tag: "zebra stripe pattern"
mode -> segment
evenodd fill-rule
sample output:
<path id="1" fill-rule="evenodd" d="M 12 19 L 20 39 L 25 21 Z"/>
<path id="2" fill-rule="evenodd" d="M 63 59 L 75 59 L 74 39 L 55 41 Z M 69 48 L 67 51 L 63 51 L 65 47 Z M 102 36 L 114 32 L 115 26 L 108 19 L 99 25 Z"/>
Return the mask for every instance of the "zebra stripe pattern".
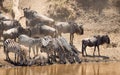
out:
<path id="1" fill-rule="evenodd" d="M 4 41 L 4 52 L 6 55 L 6 60 L 9 60 L 10 62 L 9 54 L 8 56 L 9 52 L 15 53 L 15 60 L 13 61 L 15 61 L 19 62 L 18 61 L 16 58 L 16 53 L 19 57 L 20 55 L 20 60 L 21 58 L 21 49 L 20 45 L 13 40 L 11 39 L 6 39 L 8 40 Z M 17 58 L 18 58 L 18 57 L 17 56 Z"/>

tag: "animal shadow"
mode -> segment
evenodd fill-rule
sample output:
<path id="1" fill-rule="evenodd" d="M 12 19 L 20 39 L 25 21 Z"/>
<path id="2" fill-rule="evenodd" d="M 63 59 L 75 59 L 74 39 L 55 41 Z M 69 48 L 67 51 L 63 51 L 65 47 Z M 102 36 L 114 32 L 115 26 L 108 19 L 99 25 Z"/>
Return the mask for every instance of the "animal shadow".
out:
<path id="1" fill-rule="evenodd" d="M 103 58 L 101 59 L 105 60 L 110 58 L 108 56 L 104 56 L 94 55 L 95 56 L 91 55 L 87 55 L 86 57 L 95 58 Z"/>

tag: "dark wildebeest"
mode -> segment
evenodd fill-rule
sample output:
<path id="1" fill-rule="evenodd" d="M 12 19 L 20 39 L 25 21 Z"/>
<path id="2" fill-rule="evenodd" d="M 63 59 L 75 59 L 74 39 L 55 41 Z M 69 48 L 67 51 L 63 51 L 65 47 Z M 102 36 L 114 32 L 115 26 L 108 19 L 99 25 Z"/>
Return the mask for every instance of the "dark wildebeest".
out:
<path id="1" fill-rule="evenodd" d="M 3 31 L 3 35 L 4 41 L 9 38 L 12 39 L 14 39 L 16 42 L 16 39 L 19 35 L 24 34 L 28 33 L 27 32 L 25 28 L 24 30 L 24 28 L 20 26 L 18 27 L 13 28 Z"/>
<path id="2" fill-rule="evenodd" d="M 59 34 L 61 37 L 61 33 L 70 33 L 70 43 L 73 44 L 74 33 L 76 33 L 80 35 L 82 35 L 84 32 L 83 26 L 81 25 L 76 24 L 78 23 L 72 22 L 59 22 L 57 23 L 56 23 L 54 27 L 58 30 L 58 36 Z"/>
<path id="3" fill-rule="evenodd" d="M 54 25 L 54 20 L 53 19 L 41 14 L 40 14 L 37 12 L 28 8 L 25 8 L 23 9 L 24 13 L 24 18 L 25 16 L 27 20 L 26 21 L 26 25 L 32 27 L 36 26 L 37 25 L 45 25 L 43 24 L 48 25 L 50 25 L 48 26 Z M 22 17 L 21 16 L 21 18 L 22 18 Z"/>
<path id="4" fill-rule="evenodd" d="M 28 28 L 29 32 L 29 35 L 32 37 L 41 37 L 48 36 L 57 37 L 58 36 L 58 32 L 55 28 L 45 25 L 41 25 L 43 26 L 36 26 L 32 28 Z"/>
<path id="5" fill-rule="evenodd" d="M 4 30 L 6 30 L 16 27 L 20 26 L 22 25 L 18 22 L 20 21 L 14 20 L 7 19 L 0 21 L 0 39 L 2 35 Z"/>
<path id="6" fill-rule="evenodd" d="M 86 48 L 87 46 L 92 47 L 94 46 L 94 49 L 93 56 L 96 50 L 96 46 L 98 49 L 98 53 L 100 57 L 99 45 L 101 45 L 105 43 L 109 44 L 110 43 L 110 39 L 108 35 L 101 35 L 103 36 L 98 35 L 96 36 L 94 36 L 90 38 L 86 38 L 82 40 L 82 54 L 84 57 L 84 52 L 85 52 L 87 56 Z"/>
<path id="7" fill-rule="evenodd" d="M 0 26 L 3 28 L 0 28 L 1 29 L 5 30 L 16 27 L 20 26 L 22 25 L 18 22 L 20 21 L 15 20 L 7 19 L 6 20 L 0 21 Z"/>

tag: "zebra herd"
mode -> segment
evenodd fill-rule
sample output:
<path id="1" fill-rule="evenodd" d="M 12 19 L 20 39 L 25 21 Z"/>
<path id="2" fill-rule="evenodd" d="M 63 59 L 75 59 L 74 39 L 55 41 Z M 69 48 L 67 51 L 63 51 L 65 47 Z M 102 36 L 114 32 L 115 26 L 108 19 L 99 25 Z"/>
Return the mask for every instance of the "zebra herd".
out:
<path id="1" fill-rule="evenodd" d="M 82 35 L 84 34 L 84 30 L 82 25 L 74 22 L 57 22 L 51 18 L 45 16 L 40 14 L 35 11 L 28 8 L 24 8 L 23 10 L 24 14 L 19 20 L 21 20 L 24 16 L 26 19 L 26 28 L 23 28 L 19 22 L 20 21 L 10 19 L 5 17 L 6 16 L 1 13 L 0 14 L 0 37 L 2 36 L 4 39 L 3 44 L 4 48 L 4 52 L 6 56 L 6 60 L 10 62 L 17 63 L 17 65 L 36 65 L 34 64 L 44 65 L 48 64 L 59 63 L 64 64 L 68 62 L 70 63 L 74 63 L 76 62 L 80 63 L 81 62 L 79 54 L 80 54 L 79 50 L 77 50 L 73 44 L 74 33 L 81 35 Z M 82 54 L 84 57 L 84 52 L 85 52 L 87 56 L 86 48 L 87 46 L 91 46 L 89 47 L 95 46 L 94 53 L 96 49 L 97 46 L 99 52 L 99 45 L 103 44 L 104 43 L 110 43 L 110 39 L 107 34 L 102 36 L 98 35 L 99 36 L 94 36 L 94 38 L 83 39 L 82 42 Z M 67 42 L 65 38 L 60 34 L 62 33 L 70 33 L 70 43 Z M 11 52 L 15 54 L 15 59 L 14 61 L 10 59 L 9 54 Z M 31 52 L 32 49 L 33 55 Z M 100 53 L 99 54 L 100 56 Z"/>

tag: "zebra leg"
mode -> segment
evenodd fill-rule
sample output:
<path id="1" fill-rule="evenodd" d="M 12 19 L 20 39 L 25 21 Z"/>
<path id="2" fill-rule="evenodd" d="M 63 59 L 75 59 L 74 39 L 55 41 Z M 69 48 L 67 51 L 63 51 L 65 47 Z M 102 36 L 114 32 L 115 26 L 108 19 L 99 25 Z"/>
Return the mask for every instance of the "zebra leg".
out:
<path id="1" fill-rule="evenodd" d="M 97 46 L 98 50 L 98 54 L 100 57 L 100 53 L 99 46 Z"/>
<path id="2" fill-rule="evenodd" d="M 94 49 L 93 56 L 95 56 L 96 46 L 94 46 Z"/>
<path id="3" fill-rule="evenodd" d="M 36 46 L 36 52 L 38 56 L 39 46 Z"/>
<path id="4" fill-rule="evenodd" d="M 31 47 L 33 48 L 33 53 L 35 57 L 35 47 Z"/>
<path id="5" fill-rule="evenodd" d="M 9 53 L 7 53 L 7 61 L 11 61 L 11 59 L 9 57 Z"/>
<path id="6" fill-rule="evenodd" d="M 9 61 L 10 61 L 10 59 L 7 51 L 6 54 L 6 60 Z"/>

